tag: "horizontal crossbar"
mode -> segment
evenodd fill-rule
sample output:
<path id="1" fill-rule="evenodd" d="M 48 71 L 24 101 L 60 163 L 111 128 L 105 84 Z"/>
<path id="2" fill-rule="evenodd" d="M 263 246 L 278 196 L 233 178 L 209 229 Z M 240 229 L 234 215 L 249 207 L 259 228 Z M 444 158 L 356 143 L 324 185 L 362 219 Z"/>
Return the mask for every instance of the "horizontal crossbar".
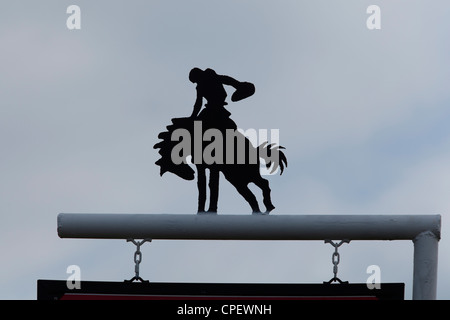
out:
<path id="1" fill-rule="evenodd" d="M 440 215 L 214 215 L 204 214 L 200 215 L 190 214 L 88 214 L 60 213 L 57 218 L 59 238 L 125 239 L 142 239 L 205 240 L 314 240 L 337 239 L 366 240 L 412 240 L 424 231 L 432 232 L 436 238 L 440 239 L 441 219 Z"/>

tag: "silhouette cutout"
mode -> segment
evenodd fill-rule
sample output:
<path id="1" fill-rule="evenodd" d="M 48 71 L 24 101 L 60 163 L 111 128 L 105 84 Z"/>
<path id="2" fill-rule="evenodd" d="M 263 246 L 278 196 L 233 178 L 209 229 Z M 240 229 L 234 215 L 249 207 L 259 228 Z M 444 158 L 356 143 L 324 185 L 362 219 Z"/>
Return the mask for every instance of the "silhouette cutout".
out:
<path id="1" fill-rule="evenodd" d="M 254 84 L 247 82 L 240 82 L 230 76 L 220 75 L 211 69 L 202 70 L 194 67 L 189 74 L 189 80 L 196 85 L 197 94 L 191 117 L 173 118 L 172 123 L 166 127 L 167 131 L 161 132 L 158 136 L 162 141 L 154 145 L 154 149 L 159 149 L 160 159 L 155 162 L 160 168 L 161 177 L 165 172 L 170 172 L 186 180 L 193 180 L 195 173 L 186 160 L 190 157 L 198 172 L 197 182 L 198 192 L 198 213 L 205 213 L 205 208 L 207 193 L 206 170 L 209 169 L 209 187 L 210 193 L 208 213 L 217 213 L 219 190 L 219 175 L 221 171 L 224 176 L 237 190 L 251 206 L 253 213 L 261 213 L 256 197 L 247 186 L 251 181 L 262 190 L 264 204 L 266 208 L 266 213 L 270 213 L 275 208 L 271 200 L 269 184 L 268 180 L 262 177 L 260 171 L 260 158 L 264 160 L 266 168 L 279 168 L 281 175 L 287 164 L 287 158 L 282 151 L 283 147 L 265 142 L 256 147 L 242 134 L 237 129 L 237 125 L 230 117 L 231 113 L 225 108 L 227 95 L 224 85 L 233 86 L 235 90 L 231 97 L 231 102 L 236 102 L 254 95 L 255 89 Z M 191 138 L 188 148 L 183 149 L 182 155 L 176 147 L 182 142 L 173 135 L 179 128 L 181 133 L 188 133 Z M 207 161 L 202 157 L 207 151 L 215 161 Z M 182 162 L 177 163 L 173 161 L 174 156 L 182 158 Z M 220 134 L 228 139 L 231 135 L 232 140 L 221 139 Z M 214 133 L 205 138 L 205 133 Z M 203 99 L 207 100 L 203 110 Z"/>

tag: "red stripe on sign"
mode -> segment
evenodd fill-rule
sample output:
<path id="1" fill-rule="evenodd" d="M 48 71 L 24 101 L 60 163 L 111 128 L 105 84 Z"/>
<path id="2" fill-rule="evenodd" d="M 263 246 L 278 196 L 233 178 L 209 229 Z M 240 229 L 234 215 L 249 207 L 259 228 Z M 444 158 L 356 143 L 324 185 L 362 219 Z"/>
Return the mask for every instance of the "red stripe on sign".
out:
<path id="1" fill-rule="evenodd" d="M 378 300 L 378 298 L 374 296 L 297 296 L 299 297 L 291 296 L 277 296 L 271 297 L 263 296 L 259 297 L 255 296 L 237 296 L 233 297 L 225 296 L 171 296 L 167 295 L 163 296 L 155 295 L 134 295 L 112 294 L 76 294 L 66 293 L 61 298 L 61 300 L 287 300 L 359 300 Z"/>

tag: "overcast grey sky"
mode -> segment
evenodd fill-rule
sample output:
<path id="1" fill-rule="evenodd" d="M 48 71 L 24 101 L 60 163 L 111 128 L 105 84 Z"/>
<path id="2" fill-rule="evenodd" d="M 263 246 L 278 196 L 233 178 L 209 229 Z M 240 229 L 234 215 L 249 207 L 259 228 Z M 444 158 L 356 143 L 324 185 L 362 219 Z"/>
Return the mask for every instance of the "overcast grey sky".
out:
<path id="1" fill-rule="evenodd" d="M 450 243 L 447 239 L 450 180 L 450 84 L 449 2 L 444 0 L 308 1 L 234 1 L 130 1 L 3 1 L 0 5 L 0 146 L 3 151 L 0 163 L 0 238 L 1 248 L 0 299 L 36 299 L 36 279 L 67 279 L 66 268 L 72 264 L 80 265 L 82 279 L 119 281 L 133 277 L 133 246 L 123 241 L 58 239 L 55 219 L 59 212 L 114 213 L 196 213 L 196 184 L 169 174 L 159 177 L 158 154 L 152 147 L 158 140 L 157 135 L 173 117 L 189 116 L 195 100 L 195 86 L 187 79 L 191 67 L 210 68 L 256 85 L 255 96 L 227 107 L 240 128 L 280 129 L 280 143 L 285 146 L 289 165 L 283 176 L 271 176 L 270 181 L 276 214 L 441 214 L 443 222 L 439 261 L 438 299 L 450 299 Z M 217 282 L 320 282 L 332 278 L 331 246 L 318 242 L 155 241 L 142 247 L 141 276 L 152 281 Z M 339 278 L 353 282 L 366 282 L 368 265 L 380 265 L 382 282 L 406 282 L 405 297 L 412 298 L 412 242 L 357 242 L 342 246 Z M 219 198 L 219 214 L 250 214 L 250 207 L 223 178 Z M 66 29 L 66 8 L 73 3 L 81 7 L 81 30 Z M 381 30 L 368 30 L 366 8 L 373 3 L 381 7 Z"/>

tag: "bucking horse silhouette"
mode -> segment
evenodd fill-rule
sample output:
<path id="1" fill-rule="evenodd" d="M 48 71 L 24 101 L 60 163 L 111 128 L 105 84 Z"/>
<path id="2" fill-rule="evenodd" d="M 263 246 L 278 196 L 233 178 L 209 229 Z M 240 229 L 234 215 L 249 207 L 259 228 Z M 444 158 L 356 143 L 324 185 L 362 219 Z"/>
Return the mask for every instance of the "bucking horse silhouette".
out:
<path id="1" fill-rule="evenodd" d="M 154 145 L 154 149 L 159 149 L 160 158 L 156 163 L 160 168 L 161 177 L 165 172 L 171 172 L 186 180 L 193 180 L 195 172 L 188 163 L 194 164 L 198 173 L 197 181 L 198 193 L 198 213 L 205 213 L 206 196 L 206 169 L 209 169 L 209 187 L 210 191 L 209 208 L 206 213 L 217 213 L 217 209 L 219 189 L 219 173 L 222 172 L 225 178 L 231 183 L 250 205 L 254 214 L 261 213 L 256 197 L 247 186 L 252 182 L 262 190 L 263 200 L 267 214 L 275 208 L 271 200 L 270 189 L 268 180 L 262 177 L 260 171 L 261 159 L 263 159 L 266 167 L 274 172 L 279 167 L 281 175 L 287 164 L 287 159 L 283 151 L 284 147 L 265 142 L 256 147 L 237 128 L 236 124 L 230 117 L 231 113 L 225 109 L 227 94 L 223 85 L 229 85 L 236 89 L 230 100 L 236 102 L 253 95 L 255 91 L 254 85 L 248 82 L 240 82 L 231 77 L 217 74 L 213 69 L 202 70 L 194 67 L 189 74 L 190 81 L 197 84 L 197 97 L 190 117 L 178 118 L 173 118 L 172 123 L 166 127 L 167 131 L 161 132 L 158 136 L 162 141 Z M 203 157 L 207 152 L 212 161 Z M 223 137 L 232 138 L 224 143 Z M 207 102 L 202 110 L 204 97 Z M 181 143 L 186 147 L 180 148 Z"/>

